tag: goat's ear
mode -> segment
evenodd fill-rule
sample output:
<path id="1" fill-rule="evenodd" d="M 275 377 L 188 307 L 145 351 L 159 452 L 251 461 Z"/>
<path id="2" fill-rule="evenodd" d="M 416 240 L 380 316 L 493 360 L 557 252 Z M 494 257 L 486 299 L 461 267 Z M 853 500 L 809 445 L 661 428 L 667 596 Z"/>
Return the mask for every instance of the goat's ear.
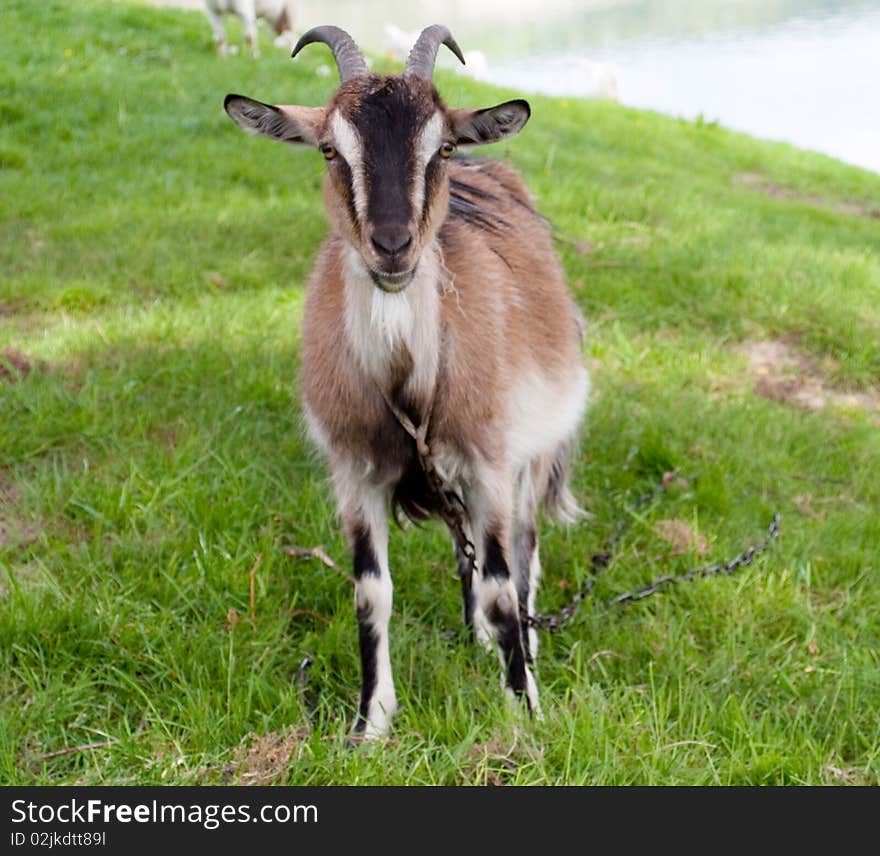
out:
<path id="1" fill-rule="evenodd" d="M 522 129 L 530 117 L 530 109 L 526 100 L 513 100 L 493 107 L 480 110 L 459 109 L 451 111 L 452 130 L 457 144 L 464 145 L 490 143 L 515 135 Z"/>
<path id="2" fill-rule="evenodd" d="M 257 134 L 288 143 L 311 145 L 317 145 L 319 132 L 324 120 L 324 108 L 287 105 L 277 106 L 263 103 L 240 95 L 231 94 L 226 96 L 224 103 L 225 110 L 238 125 L 248 133 Z"/>

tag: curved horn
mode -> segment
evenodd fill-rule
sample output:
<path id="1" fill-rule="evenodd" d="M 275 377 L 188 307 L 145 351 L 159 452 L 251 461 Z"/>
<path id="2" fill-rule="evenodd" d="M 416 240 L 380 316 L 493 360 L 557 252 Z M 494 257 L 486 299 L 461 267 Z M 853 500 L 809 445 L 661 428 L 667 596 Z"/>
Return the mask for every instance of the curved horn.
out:
<path id="1" fill-rule="evenodd" d="M 363 55 L 350 35 L 339 27 L 327 25 L 313 28 L 303 34 L 292 51 L 292 58 L 296 56 L 306 45 L 317 42 L 328 44 L 330 48 L 339 70 L 340 82 L 344 82 L 352 78 L 366 75 L 370 73 Z"/>
<path id="2" fill-rule="evenodd" d="M 411 77 L 417 77 L 431 81 L 437 54 L 441 44 L 446 45 L 457 57 L 465 65 L 465 60 L 459 47 L 447 27 L 440 25 L 433 25 L 424 29 L 410 52 L 404 72 L 404 76 Z"/>

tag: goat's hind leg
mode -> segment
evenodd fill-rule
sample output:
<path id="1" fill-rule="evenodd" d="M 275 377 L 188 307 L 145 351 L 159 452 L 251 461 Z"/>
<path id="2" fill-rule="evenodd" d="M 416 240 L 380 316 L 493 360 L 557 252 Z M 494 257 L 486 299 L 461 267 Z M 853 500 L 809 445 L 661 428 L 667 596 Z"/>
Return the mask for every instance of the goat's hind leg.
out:
<path id="1" fill-rule="evenodd" d="M 539 712 L 537 687 L 528 665 L 520 616 L 519 596 L 514 577 L 511 572 L 512 557 L 511 550 L 511 511 L 506 490 L 502 500 L 496 491 L 490 492 L 481 490 L 468 500 L 474 504 L 474 528 L 476 539 L 478 571 L 474 578 L 476 593 L 475 620 L 480 620 L 497 644 L 502 665 L 504 685 L 514 695 L 524 700 L 530 713 Z M 497 505 L 490 498 L 494 492 Z"/>
<path id="2" fill-rule="evenodd" d="M 521 620 L 523 624 L 523 639 L 527 663 L 532 664 L 536 658 L 538 644 L 537 631 L 528 623 L 535 613 L 536 594 L 541 575 L 537 526 L 537 496 L 536 489 L 542 477 L 541 461 L 536 461 L 523 469 L 515 482 L 514 522 L 512 539 L 514 572 Z"/>
<path id="3" fill-rule="evenodd" d="M 465 631 L 471 640 L 475 639 L 488 649 L 492 649 L 492 642 L 491 631 L 484 616 L 478 600 L 478 589 L 474 571 L 468 557 L 456 541 L 453 533 L 453 540 L 462 595 L 463 613 L 463 620 Z M 465 534 L 470 541 L 474 550 L 473 537 L 470 526 L 466 525 Z"/>
<path id="4" fill-rule="evenodd" d="M 516 585 L 520 618 L 524 624 L 522 631 L 526 662 L 533 665 L 537 654 L 538 642 L 536 629 L 527 622 L 535 615 L 536 594 L 541 574 L 541 570 L 536 522 L 534 516 L 516 522 L 514 536 L 514 556 Z"/>
<path id="5" fill-rule="evenodd" d="M 490 531 L 486 533 L 484 544 L 483 559 L 477 579 L 478 594 L 477 599 L 487 625 L 498 646 L 506 688 L 525 702 L 530 713 L 534 714 L 539 712 L 537 685 L 530 670 L 524 631 L 521 623 L 519 598 L 502 545 L 496 534 Z"/>
<path id="6" fill-rule="evenodd" d="M 475 595 L 474 588 L 473 572 L 469 560 L 459 545 L 455 543 L 455 551 L 458 573 L 461 584 L 463 611 L 463 622 L 467 633 L 473 638 L 474 626 Z"/>

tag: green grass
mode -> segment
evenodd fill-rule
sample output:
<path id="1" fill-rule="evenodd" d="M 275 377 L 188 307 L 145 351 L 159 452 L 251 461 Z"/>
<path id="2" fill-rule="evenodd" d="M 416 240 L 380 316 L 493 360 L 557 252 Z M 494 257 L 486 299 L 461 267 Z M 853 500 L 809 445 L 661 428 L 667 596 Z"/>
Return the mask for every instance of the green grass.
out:
<path id="1" fill-rule="evenodd" d="M 0 383 L 0 783 L 209 783 L 241 780 L 247 735 L 289 734 L 292 755 L 276 781 L 293 783 L 752 784 L 878 783 L 880 779 L 880 573 L 880 415 L 868 408 L 831 405 L 812 413 L 758 394 L 740 347 L 746 341 L 782 339 L 823 368 L 825 383 L 852 392 L 876 390 L 880 363 L 880 177 L 795 148 L 601 102 L 532 98 L 533 118 L 524 134 L 494 150 L 520 168 L 557 231 L 570 283 L 589 322 L 588 353 L 596 390 L 576 469 L 575 490 L 595 519 L 571 530 L 545 525 L 542 611 L 561 607 L 632 500 L 677 467 L 688 480 L 633 517 L 616 557 L 574 622 L 557 635 L 543 634 L 539 668 L 545 719 L 531 723 L 502 701 L 495 659 L 447 634 L 459 625 L 459 596 L 447 539 L 436 525 L 391 535 L 396 597 L 391 649 L 402 709 L 387 745 L 350 751 L 344 741 L 358 689 L 357 644 L 346 548 L 338 530 L 324 470 L 302 435 L 297 393 L 298 329 L 305 277 L 323 234 L 320 156 L 243 136 L 220 106 L 230 90 L 277 102 L 323 103 L 335 84 L 314 72 L 329 56 L 317 47 L 293 62 L 266 43 L 262 60 L 216 58 L 201 14 L 113 3 L 6 0 L 0 65 L 0 351 L 15 347 L 34 365 L 28 376 Z M 731 556 L 759 537 L 778 508 L 783 532 L 773 551 L 734 577 L 702 582 L 608 615 L 603 604 L 612 594 L 660 575 Z M 684 520 L 707 540 L 709 554 L 673 556 L 656 531 L 660 519 Z M 450 103 L 484 107 L 507 94 L 439 73 L 439 87 Z M 310 726 L 294 680 L 306 654 L 318 710 Z M 339 568 L 286 556 L 288 544 L 324 546 Z M 258 554 L 254 622 L 249 621 L 249 571 Z M 45 758 L 46 753 L 106 740 L 112 745 Z M 787 190 L 776 196 L 741 178 L 746 173 Z"/>

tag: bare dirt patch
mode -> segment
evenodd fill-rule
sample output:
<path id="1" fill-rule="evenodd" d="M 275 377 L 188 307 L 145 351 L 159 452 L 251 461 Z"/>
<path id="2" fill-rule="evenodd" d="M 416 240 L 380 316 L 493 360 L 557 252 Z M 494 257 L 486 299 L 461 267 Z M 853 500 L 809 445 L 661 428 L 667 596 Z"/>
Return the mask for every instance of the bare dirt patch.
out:
<path id="1" fill-rule="evenodd" d="M 21 491 L 18 485 L 7 481 L 4 477 L 4 472 L 0 470 L 0 511 L 6 507 L 10 507 L 18 502 L 21 495 Z"/>
<path id="2" fill-rule="evenodd" d="M 264 735 L 250 733 L 243 738 L 236 752 L 233 764 L 224 769 L 224 777 L 247 786 L 272 784 L 283 777 L 295 752 L 300 759 L 310 732 L 304 727 L 298 727 L 285 732 L 272 731 Z"/>
<path id="3" fill-rule="evenodd" d="M 2 471 L 0 471 L 0 549 L 10 546 L 24 547 L 36 541 L 39 530 L 34 526 L 19 519 L 17 512 L 18 503 L 22 493 L 18 486 L 4 480 Z"/>
<path id="4" fill-rule="evenodd" d="M 737 349 L 748 359 L 748 369 L 754 380 L 754 391 L 762 397 L 811 411 L 819 410 L 827 406 L 832 406 L 876 412 L 880 412 L 880 390 L 852 391 L 841 389 L 828 382 L 827 373 L 815 358 L 797 350 L 791 342 L 783 340 L 748 341 Z"/>
<path id="5" fill-rule="evenodd" d="M 465 756 L 462 771 L 467 781 L 476 784 L 483 784 L 491 786 L 503 786 L 516 772 L 519 767 L 529 763 L 534 763 L 542 759 L 542 751 L 524 742 L 518 728 L 508 732 L 496 731 L 488 741 L 474 744 L 469 748 Z"/>
<path id="6" fill-rule="evenodd" d="M 35 542 L 39 535 L 39 530 L 36 526 L 29 524 L 21 524 L 14 520 L 10 520 L 0 513 L 0 548 L 4 548 L 10 544 L 17 547 L 25 547 Z"/>
<path id="7" fill-rule="evenodd" d="M 0 382 L 14 383 L 23 379 L 29 374 L 33 367 L 32 363 L 20 350 L 13 348 L 7 348 L 0 351 Z"/>
<path id="8" fill-rule="evenodd" d="M 8 547 L 24 547 L 36 541 L 42 529 L 42 525 L 22 520 L 18 511 L 18 506 L 21 495 L 21 490 L 17 485 L 5 479 L 3 471 L 0 471 L 0 549 Z"/>
<path id="9" fill-rule="evenodd" d="M 763 193 L 773 198 L 798 202 L 817 208 L 830 210 L 843 214 L 876 219 L 880 219 L 880 208 L 867 203 L 858 201 L 834 200 L 804 193 L 784 186 L 770 180 L 761 173 L 745 172 L 735 176 L 734 183 Z"/>
<path id="10" fill-rule="evenodd" d="M 699 556 L 705 556 L 709 551 L 708 543 L 704 534 L 695 532 L 692 526 L 687 521 L 678 519 L 664 519 L 656 521 L 653 528 L 654 533 L 662 540 L 670 544 L 672 549 L 669 555 L 674 556 L 680 556 L 692 551 Z"/>

